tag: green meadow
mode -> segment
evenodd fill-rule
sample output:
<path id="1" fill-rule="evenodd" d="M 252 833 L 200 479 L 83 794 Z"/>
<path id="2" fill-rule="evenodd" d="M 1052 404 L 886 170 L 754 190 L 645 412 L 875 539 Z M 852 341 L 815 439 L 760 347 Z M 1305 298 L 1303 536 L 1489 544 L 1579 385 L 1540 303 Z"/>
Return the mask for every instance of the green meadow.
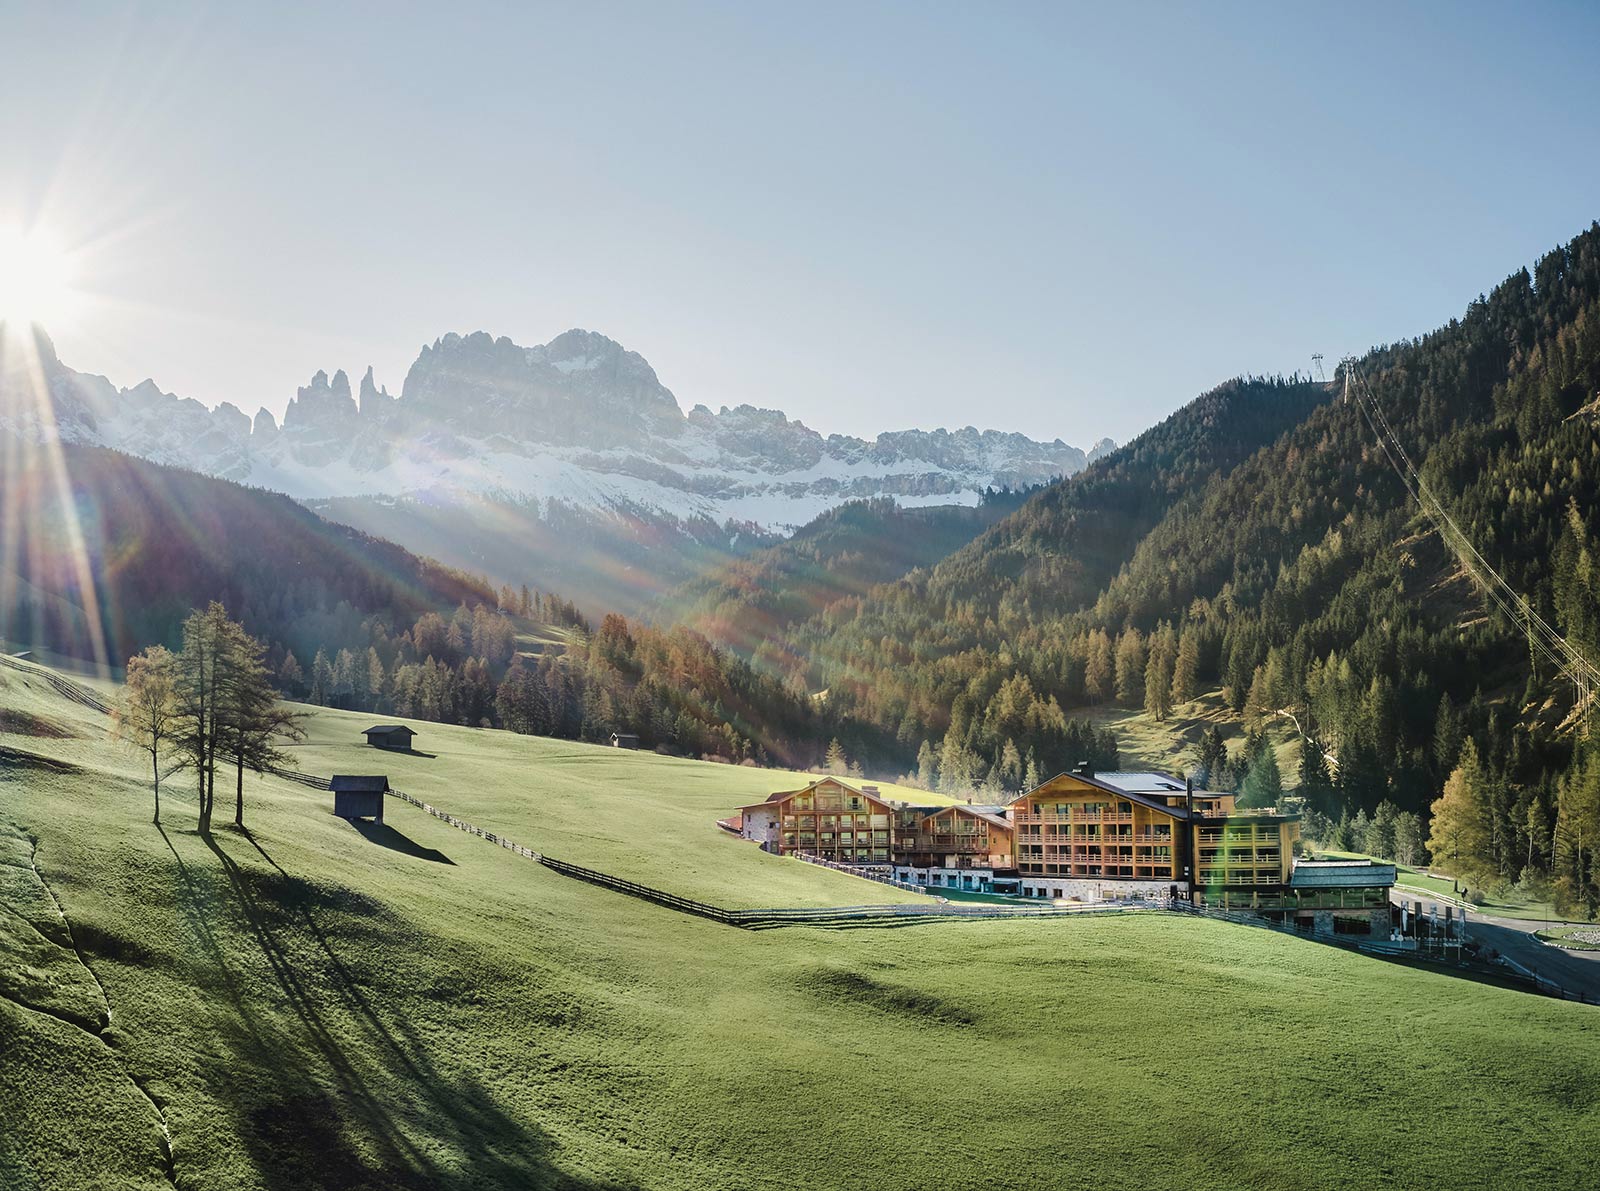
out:
<path id="1" fill-rule="evenodd" d="M 175 781 L 156 829 L 140 756 L 107 742 L 105 718 L 61 699 L 35 677 L 0 669 L 0 676 L 0 1018 L 0 1185 L 9 1188 L 629 1188 L 716 1189 L 1537 1187 L 1592 1185 L 1600 1136 L 1600 1017 L 1594 1009 L 1379 961 L 1273 932 L 1153 914 L 1043 921 L 935 922 L 891 929 L 739 931 L 573 881 L 392 800 L 381 832 L 332 818 L 330 795 L 279 780 L 247 780 L 249 831 L 195 835 L 193 797 Z M 800 780 L 793 776 L 421 723 L 415 756 L 382 755 L 359 742 L 364 716 L 318 711 L 297 766 L 309 772 L 386 772 L 397 787 L 548 854 L 728 905 L 848 904 L 914 896 L 758 852 L 716 828 L 714 818 Z"/>

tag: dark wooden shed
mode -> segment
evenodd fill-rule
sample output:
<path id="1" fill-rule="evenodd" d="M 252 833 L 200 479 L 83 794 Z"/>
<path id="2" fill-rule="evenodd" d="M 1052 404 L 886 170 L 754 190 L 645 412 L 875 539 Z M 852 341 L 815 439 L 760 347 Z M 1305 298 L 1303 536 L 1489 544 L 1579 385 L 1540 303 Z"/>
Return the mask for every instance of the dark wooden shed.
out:
<path id="1" fill-rule="evenodd" d="M 612 746 L 616 748 L 629 749 L 638 749 L 640 745 L 639 736 L 632 734 L 625 734 L 613 733 L 611 739 Z"/>
<path id="2" fill-rule="evenodd" d="M 416 733 L 408 727 L 401 725 L 381 725 L 364 730 L 368 744 L 377 747 L 396 750 L 409 750 L 412 746 L 411 742 Z"/>
<path id="3" fill-rule="evenodd" d="M 384 797 L 389 789 L 388 777 L 381 775 L 334 775 L 330 782 L 330 789 L 334 794 L 334 815 L 351 820 L 370 818 L 381 824 L 383 820 Z"/>

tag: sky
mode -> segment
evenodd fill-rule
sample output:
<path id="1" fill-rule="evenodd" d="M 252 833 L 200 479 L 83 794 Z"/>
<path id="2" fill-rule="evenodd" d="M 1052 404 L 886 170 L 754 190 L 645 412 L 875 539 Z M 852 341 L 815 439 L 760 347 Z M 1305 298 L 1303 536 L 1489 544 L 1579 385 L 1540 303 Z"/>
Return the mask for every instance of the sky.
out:
<path id="1" fill-rule="evenodd" d="M 278 412 L 317 369 L 366 370 L 396 394 L 421 345 L 451 331 L 485 330 L 531 346 L 575 326 L 603 332 L 646 357 L 681 403 L 775 407 L 827 434 L 970 424 L 1081 444 L 1129 437 L 1234 374 L 1287 373 L 1437 327 L 1508 275 L 1600 218 L 1600 6 L 1589 4 L 850 4 L 48 5 L 0 0 L 0 224 L 45 225 L 71 249 L 82 302 L 51 334 L 64 362 L 129 386 L 147 377 L 182 396 Z"/>

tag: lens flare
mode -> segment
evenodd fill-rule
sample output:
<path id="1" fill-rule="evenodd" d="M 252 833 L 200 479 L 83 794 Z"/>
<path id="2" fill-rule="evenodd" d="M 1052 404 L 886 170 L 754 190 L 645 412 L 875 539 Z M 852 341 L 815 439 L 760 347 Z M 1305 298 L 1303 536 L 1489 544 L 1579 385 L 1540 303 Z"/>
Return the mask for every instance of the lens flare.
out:
<path id="1" fill-rule="evenodd" d="M 0 225 L 0 323 L 50 325 L 71 319 L 76 309 L 74 254 L 45 229 Z"/>

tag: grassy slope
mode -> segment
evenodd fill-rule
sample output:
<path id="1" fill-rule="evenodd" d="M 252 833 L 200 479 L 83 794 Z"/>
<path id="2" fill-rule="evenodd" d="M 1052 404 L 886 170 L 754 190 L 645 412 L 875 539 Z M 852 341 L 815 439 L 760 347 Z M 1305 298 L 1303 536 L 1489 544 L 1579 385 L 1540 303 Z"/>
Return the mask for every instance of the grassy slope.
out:
<path id="1" fill-rule="evenodd" d="M 1147 768 L 1171 772 L 1175 757 L 1181 757 L 1185 765 L 1193 766 L 1203 736 L 1214 726 L 1219 727 L 1232 754 L 1242 750 L 1246 735 L 1241 718 L 1226 705 L 1219 688 L 1174 708 L 1166 721 L 1158 722 L 1148 712 L 1107 705 L 1076 709 L 1069 714 L 1091 720 L 1097 727 L 1113 729 L 1117 734 L 1122 765 L 1127 769 Z M 1300 756 L 1299 738 L 1290 725 L 1278 720 L 1267 727 L 1286 788 L 1297 782 Z"/>
<path id="2" fill-rule="evenodd" d="M 368 715 L 308 707 L 308 742 L 295 750 L 299 768 L 312 773 L 385 773 L 395 787 L 515 841 L 558 858 L 608 872 L 689 897 L 731 907 L 919 901 L 916 895 L 766 854 L 714 826 L 741 805 L 762 801 L 772 791 L 798 788 L 810 779 L 804 774 L 715 764 L 561 740 L 406 720 L 417 734 L 415 755 L 388 753 L 368 747 L 359 731 L 375 722 Z M 877 782 L 884 796 L 930 804 L 953 801 L 943 796 Z M 402 808 L 390 821 L 409 832 L 410 818 Z"/>
<path id="3" fill-rule="evenodd" d="M 326 812 L 326 795 L 272 781 L 250 786 L 253 840 L 224 830 L 209 844 L 192 833 L 192 805 L 173 804 L 165 836 L 150 825 L 137 761 L 102 742 L 103 724 L 5 672 L 0 700 L 81 732 L 80 739 L 3 736 L 1 744 L 80 763 L 81 774 L 10 766 L 0 787 L 0 833 L 38 836 L 38 859 L 114 1012 L 105 1043 L 93 1036 L 95 994 L 68 945 L 34 942 L 32 968 L 58 977 L 22 988 L 8 963 L 0 1011 L 0 1186 L 162 1186 L 155 1112 L 124 1075 L 135 1075 L 165 1107 L 181 1186 L 792 1188 L 1266 1187 L 1585 1185 L 1600 1136 L 1600 1047 L 1594 1010 L 1394 966 L 1269 932 L 1164 917 L 926 925 L 899 930 L 738 932 L 570 881 L 402 806 L 390 818 L 412 848 L 381 848 Z M 601 800 L 592 772 L 630 779 L 607 805 L 700 832 L 684 849 L 750 856 L 709 828 L 705 812 L 744 781 L 766 788 L 769 775 L 533 742 L 502 790 L 428 788 L 419 769 L 466 749 L 505 749 L 490 736 L 429 727 L 407 786 L 482 819 L 502 812 L 528 843 L 582 859 L 623 858 L 618 843 L 582 833 L 557 796 Z M 306 770 L 339 759 L 330 715 L 301 759 Z M 15 933 L 48 907 L 5 884 Z M 18 1004 L 42 997 L 73 1005 L 90 1030 Z M 828 901 L 844 877 L 789 865 Z M 509 790 L 526 781 L 544 802 L 518 808 Z"/>

